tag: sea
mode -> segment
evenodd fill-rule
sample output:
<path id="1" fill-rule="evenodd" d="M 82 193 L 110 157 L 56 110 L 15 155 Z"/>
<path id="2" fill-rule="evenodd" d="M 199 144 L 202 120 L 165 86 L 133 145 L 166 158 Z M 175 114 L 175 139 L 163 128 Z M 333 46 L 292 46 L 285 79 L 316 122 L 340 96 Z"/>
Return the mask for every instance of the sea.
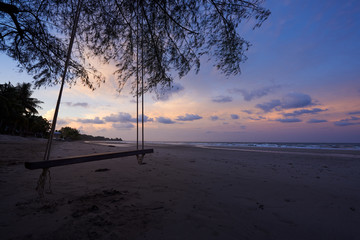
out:
<path id="1" fill-rule="evenodd" d="M 184 145 L 197 147 L 208 148 L 239 148 L 243 147 L 250 148 L 268 148 L 291 149 L 308 149 L 331 150 L 351 150 L 360 151 L 360 143 L 300 143 L 290 142 L 292 143 L 284 142 L 206 142 L 174 141 L 146 141 L 145 144 L 177 145 Z M 110 141 L 104 141 L 103 144 L 108 145 L 132 145 L 136 143 L 135 141 L 124 141 L 120 142 Z"/>

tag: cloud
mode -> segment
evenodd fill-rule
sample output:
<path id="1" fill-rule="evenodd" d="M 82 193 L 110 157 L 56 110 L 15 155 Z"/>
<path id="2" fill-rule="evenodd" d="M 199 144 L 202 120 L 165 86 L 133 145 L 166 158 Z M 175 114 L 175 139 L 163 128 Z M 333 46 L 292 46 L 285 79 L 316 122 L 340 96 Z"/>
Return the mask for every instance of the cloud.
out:
<path id="1" fill-rule="evenodd" d="M 212 100 L 213 102 L 220 103 L 232 102 L 233 98 L 232 100 L 232 97 L 228 96 L 216 96 L 218 97 L 213 97 Z"/>
<path id="2" fill-rule="evenodd" d="M 70 122 L 63 119 L 58 119 L 57 121 L 57 125 L 65 125 L 69 123 Z"/>
<path id="3" fill-rule="evenodd" d="M 184 88 L 181 84 L 177 83 L 175 83 L 170 87 L 159 90 L 157 90 L 157 100 L 161 101 L 165 101 L 169 100 L 172 95 L 176 93 L 178 93 L 184 90 Z"/>
<path id="4" fill-rule="evenodd" d="M 311 97 L 309 95 L 301 93 L 288 93 L 283 99 L 281 104 L 282 108 L 286 109 L 295 108 L 299 108 L 308 106 L 313 105 Z"/>
<path id="5" fill-rule="evenodd" d="M 51 121 L 54 115 L 55 109 L 52 109 L 48 111 L 43 115 L 43 119 L 44 118 L 48 120 Z"/>
<path id="6" fill-rule="evenodd" d="M 149 117 L 145 115 L 144 116 L 144 122 L 153 122 L 154 120 L 154 119 Z M 142 120 L 142 114 L 140 114 L 138 118 L 140 123 Z"/>
<path id="7" fill-rule="evenodd" d="M 177 123 L 169 118 L 163 117 L 158 117 L 157 119 L 156 117 L 157 122 L 165 124 L 172 124 Z"/>
<path id="8" fill-rule="evenodd" d="M 117 114 L 112 114 L 108 116 L 106 116 L 102 119 L 105 120 L 107 122 L 112 122 L 129 123 L 137 123 L 136 118 L 132 117 L 129 113 L 120 112 Z M 144 115 L 144 122 L 152 122 L 154 121 L 153 118 L 147 117 L 149 116 Z M 138 120 L 139 118 L 139 122 L 143 121 L 142 120 L 142 116 L 140 113 Z"/>
<path id="9" fill-rule="evenodd" d="M 259 116 L 256 118 L 252 117 L 248 117 L 248 119 L 257 121 L 267 119 L 265 117 Z"/>
<path id="10" fill-rule="evenodd" d="M 234 120 L 239 119 L 239 116 L 236 114 L 232 114 L 230 115 L 232 120 L 233 118 Z"/>
<path id="11" fill-rule="evenodd" d="M 113 128 L 120 129 L 131 129 L 135 127 L 132 123 L 113 123 L 112 126 Z"/>
<path id="12" fill-rule="evenodd" d="M 104 120 L 107 122 L 112 122 L 129 123 L 136 123 L 136 118 L 132 117 L 129 113 L 120 112 L 117 114 L 110 114 L 110 116 L 103 117 L 103 121 Z M 145 115 L 144 116 L 144 122 L 153 122 L 154 120 L 154 119 L 149 117 Z M 139 122 L 143 121 L 142 120 L 141 117 L 142 116 L 140 113 L 139 118 Z"/>
<path id="13" fill-rule="evenodd" d="M 88 103 L 82 102 L 77 102 L 79 103 L 75 103 L 71 106 L 75 107 L 78 106 L 84 107 L 88 107 Z"/>
<path id="14" fill-rule="evenodd" d="M 359 115 L 360 113 L 360 111 L 353 111 L 355 112 L 350 112 L 347 114 L 352 115 Z"/>
<path id="15" fill-rule="evenodd" d="M 282 123 L 290 123 L 301 122 L 303 121 L 297 118 L 289 118 L 291 119 L 285 118 L 287 119 L 278 119 L 274 120 Z"/>
<path id="16" fill-rule="evenodd" d="M 360 122 L 350 122 L 341 120 L 333 123 L 337 126 L 347 126 L 356 125 L 360 125 Z"/>
<path id="17" fill-rule="evenodd" d="M 311 120 L 307 121 L 307 123 L 320 123 L 329 122 L 327 120 L 313 119 L 309 119 Z"/>
<path id="18" fill-rule="evenodd" d="M 239 93 L 243 96 L 245 101 L 251 101 L 251 100 L 260 98 L 267 95 L 275 90 L 276 89 L 281 87 L 278 85 L 275 86 L 273 86 L 265 87 L 251 91 L 250 92 L 244 89 L 237 89 L 239 88 L 231 89 L 228 91 L 231 93 Z"/>
<path id="19" fill-rule="evenodd" d="M 243 110 L 241 111 L 248 114 L 252 114 L 252 111 L 250 110 Z"/>
<path id="20" fill-rule="evenodd" d="M 339 121 L 334 122 L 335 125 L 338 126 L 347 126 L 356 125 L 360 125 L 360 122 L 358 122 L 360 119 L 359 117 L 355 117 L 351 116 L 353 117 L 347 119 L 343 119 Z"/>
<path id="21" fill-rule="evenodd" d="M 130 122 L 134 123 L 136 122 L 136 118 L 134 118 L 128 113 L 120 112 L 117 114 L 112 114 L 103 118 L 106 122 L 116 122 L 125 123 Z"/>
<path id="22" fill-rule="evenodd" d="M 79 102 L 75 103 L 69 102 L 65 102 L 63 103 L 70 107 L 79 107 L 77 106 L 81 107 L 85 107 L 85 108 L 89 106 L 89 104 L 85 102 Z"/>
<path id="23" fill-rule="evenodd" d="M 281 101 L 279 100 L 272 100 L 272 101 L 265 103 L 261 104 L 257 104 L 256 107 L 261 109 L 265 112 L 269 112 L 273 110 L 275 108 L 279 106 L 281 106 Z"/>
<path id="24" fill-rule="evenodd" d="M 219 120 L 219 117 L 217 116 L 212 116 L 209 118 L 213 121 Z"/>
<path id="25" fill-rule="evenodd" d="M 182 121 L 192 121 L 202 119 L 202 117 L 196 114 L 197 115 L 193 114 L 187 114 L 184 116 L 177 116 L 179 117 L 175 120 Z"/>
<path id="26" fill-rule="evenodd" d="M 301 108 L 314 105 L 310 96 L 306 94 L 300 93 L 290 93 L 288 94 L 282 98 L 282 100 L 277 99 L 261 104 L 257 104 L 256 107 L 261 109 L 265 112 L 269 112 L 273 110 L 274 109 L 281 110 L 279 109 L 284 109 Z"/>
<path id="27" fill-rule="evenodd" d="M 315 109 L 310 110 L 306 109 L 298 110 L 291 113 L 284 113 L 283 115 L 286 117 L 292 117 L 299 116 L 305 114 L 318 114 L 316 113 L 327 111 L 327 109 L 313 108 Z"/>
<path id="28" fill-rule="evenodd" d="M 86 124 L 104 124 L 105 122 L 98 117 L 93 118 L 95 119 L 78 119 L 77 122 L 80 122 Z"/>

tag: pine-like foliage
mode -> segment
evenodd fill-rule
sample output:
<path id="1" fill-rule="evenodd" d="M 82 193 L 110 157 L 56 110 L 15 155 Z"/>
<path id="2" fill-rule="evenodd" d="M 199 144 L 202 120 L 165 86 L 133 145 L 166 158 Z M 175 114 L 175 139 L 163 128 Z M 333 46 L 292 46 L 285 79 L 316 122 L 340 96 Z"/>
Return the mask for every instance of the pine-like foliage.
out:
<path id="1" fill-rule="evenodd" d="M 226 75 L 240 74 L 240 64 L 246 60 L 245 52 L 251 44 L 240 36 L 238 30 L 238 25 L 243 21 L 251 18 L 255 19 L 254 28 L 258 27 L 268 18 L 270 11 L 261 7 L 263 0 L 105 0 L 83 0 L 75 46 L 67 80 L 70 82 L 80 78 L 82 82 L 90 87 L 94 87 L 93 83 L 99 83 L 104 80 L 94 67 L 86 64 L 86 58 L 98 56 L 106 63 L 115 63 L 117 67 L 116 76 L 121 90 L 129 80 L 136 80 L 137 69 L 142 69 L 145 82 L 145 90 L 152 90 L 158 87 L 171 85 L 174 77 L 184 77 L 192 68 L 197 72 L 200 67 L 200 58 L 205 55 L 212 59 L 216 67 Z M 68 37 L 62 39 L 58 36 L 68 36 L 71 30 L 75 9 L 79 0 L 45 0 L 41 1 L 29 0 L 25 1 L 13 0 L 11 4 L 0 3 L 0 29 L 1 37 L 0 48 L 19 62 L 19 65 L 35 76 L 36 86 L 57 83 L 63 68 Z M 11 6 L 14 11 L 8 10 Z"/>

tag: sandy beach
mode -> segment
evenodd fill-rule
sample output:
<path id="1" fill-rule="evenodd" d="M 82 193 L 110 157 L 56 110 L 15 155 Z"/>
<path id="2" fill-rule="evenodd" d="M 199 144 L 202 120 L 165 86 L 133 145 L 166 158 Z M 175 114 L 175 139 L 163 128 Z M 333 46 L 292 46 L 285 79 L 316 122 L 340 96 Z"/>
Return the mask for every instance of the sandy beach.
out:
<path id="1" fill-rule="evenodd" d="M 0 239 L 349 239 L 360 239 L 360 151 L 295 150 L 263 149 L 246 148 L 233 150 L 200 148 L 189 146 L 152 145 L 147 147 L 154 148 L 154 153 L 146 155 L 143 165 L 138 165 L 136 156 L 51 168 L 51 193 L 40 199 L 35 189 L 41 170 L 28 170 L 24 168 L 24 161 L 40 161 L 44 153 L 46 140 L 1 136 L 0 141 Z M 123 151 L 134 148 L 125 144 L 119 147 L 98 145 L 91 143 L 54 141 L 52 158 L 106 152 Z"/>

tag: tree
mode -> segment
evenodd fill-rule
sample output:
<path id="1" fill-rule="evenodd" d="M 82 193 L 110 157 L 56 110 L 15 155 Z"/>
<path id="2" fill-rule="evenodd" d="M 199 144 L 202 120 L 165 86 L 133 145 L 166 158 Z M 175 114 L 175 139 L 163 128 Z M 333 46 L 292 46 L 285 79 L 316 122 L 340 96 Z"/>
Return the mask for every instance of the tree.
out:
<path id="1" fill-rule="evenodd" d="M 42 136 L 46 135 L 45 133 L 49 130 L 49 126 L 47 120 L 35 115 L 38 113 L 37 108 L 40 108 L 41 101 L 35 98 L 32 98 L 31 84 L 27 83 L 18 84 L 14 86 L 10 83 L 6 83 L 4 84 L 0 84 L 0 109 L 1 113 L 0 118 L 0 133 L 24 134 L 27 132 L 36 134 L 37 133 Z M 41 128 L 33 129 L 34 125 L 40 124 Z"/>
<path id="2" fill-rule="evenodd" d="M 33 115 L 29 117 L 29 126 L 30 126 L 28 130 L 31 134 L 32 132 L 34 136 L 38 137 L 47 138 L 49 134 L 51 125 L 49 121 L 41 116 L 39 116 Z"/>
<path id="3" fill-rule="evenodd" d="M 75 49 L 71 62 L 67 81 L 71 82 L 78 77 L 85 84 L 93 89 L 95 83 L 99 83 L 105 80 L 92 66 L 86 64 L 87 57 L 100 56 L 104 63 L 115 62 L 117 69 L 115 73 L 121 90 L 129 79 L 136 79 L 138 66 L 143 69 L 145 77 L 145 91 L 154 89 L 158 86 L 169 86 L 174 78 L 174 73 L 180 78 L 187 74 L 193 67 L 197 73 L 200 67 L 200 59 L 204 54 L 214 59 L 214 65 L 226 75 L 240 74 L 240 63 L 246 60 L 245 52 L 251 44 L 238 34 L 238 26 L 242 21 L 253 17 L 256 21 L 254 28 L 259 27 L 268 18 L 270 11 L 261 7 L 263 0 L 108 0 L 89 0 L 83 2 L 81 12 Z M 57 83 L 64 64 L 66 44 L 67 40 L 61 39 L 59 33 L 66 37 L 71 31 L 76 5 L 80 0 L 44 0 L 40 1 L 30 0 L 26 1 L 14 0 L 10 4 L 0 3 L 0 21 L 1 42 L 0 49 L 19 62 L 20 66 L 35 76 L 35 86 Z M 95 77 L 94 82 L 89 80 L 91 75 Z M 132 81 L 133 87 L 137 81 Z"/>
<path id="4" fill-rule="evenodd" d="M 79 140 L 80 138 L 80 134 L 79 130 L 66 126 L 68 127 L 62 127 L 59 132 L 61 133 L 61 137 L 67 140 Z"/>
<path id="5" fill-rule="evenodd" d="M 66 5 L 61 5 L 61 1 L 46 1 L 28 0 L 30 1 L 15 0 L 10 3 L 0 2 L 0 50 L 18 62 L 19 67 L 26 70 L 30 74 L 34 76 L 35 84 L 36 87 L 47 85 L 57 84 L 64 68 L 64 59 L 66 55 L 66 40 L 61 39 L 58 34 L 54 32 L 51 20 L 52 9 L 60 7 L 66 7 Z M 83 83 L 92 87 L 88 75 L 91 71 L 72 58 L 67 76 L 67 81 L 70 82 L 79 77 Z M 94 75 L 96 80 L 99 76 Z M 54 31 L 61 31 L 61 28 Z"/>
<path id="6" fill-rule="evenodd" d="M 31 89 L 31 84 L 29 83 L 23 83 L 21 84 L 17 84 L 16 88 L 17 90 L 17 97 L 23 109 L 22 112 L 26 115 L 33 115 L 38 113 L 37 109 L 35 108 L 40 108 L 39 104 L 40 104 L 43 102 L 35 98 L 32 98 L 31 96 L 33 92 Z"/>

